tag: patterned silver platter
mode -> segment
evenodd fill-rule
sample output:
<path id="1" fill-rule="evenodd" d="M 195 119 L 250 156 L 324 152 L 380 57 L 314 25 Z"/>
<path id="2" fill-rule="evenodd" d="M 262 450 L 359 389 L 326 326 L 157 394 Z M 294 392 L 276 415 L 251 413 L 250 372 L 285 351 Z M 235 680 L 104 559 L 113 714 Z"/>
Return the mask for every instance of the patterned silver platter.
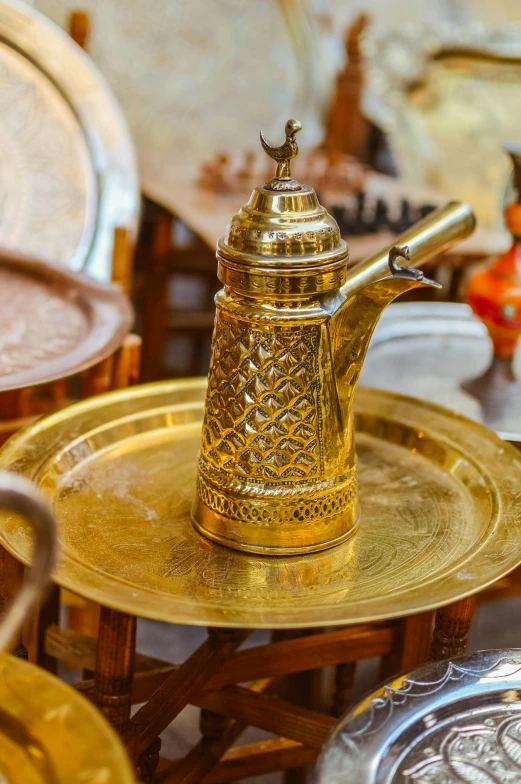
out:
<path id="1" fill-rule="evenodd" d="M 521 777 L 521 649 L 484 651 L 426 665 L 394 678 L 369 695 L 344 717 L 323 752 L 318 764 L 317 784 L 494 784 L 519 784 Z"/>
<path id="2" fill-rule="evenodd" d="M 260 127 L 275 139 L 289 116 L 295 115 L 303 122 L 306 147 L 321 140 L 322 118 L 333 82 L 328 58 L 322 56 L 321 43 L 307 4 L 290 0 L 265 0 L 258 2 L 234 0 L 109 0 L 34 0 L 34 6 L 62 26 L 66 24 L 68 13 L 80 7 L 90 15 L 92 27 L 88 51 L 109 82 L 124 110 L 137 147 L 142 185 L 146 194 L 172 208 L 168 196 L 181 188 L 176 167 L 186 159 L 205 160 L 215 152 L 244 152 L 258 136 Z"/>
<path id="3" fill-rule="evenodd" d="M 410 302 L 391 305 L 384 313 L 373 335 L 361 376 L 362 383 L 369 386 L 406 394 L 436 403 L 483 423 L 496 430 L 501 437 L 511 441 L 521 441 L 521 410 L 515 399 L 495 412 L 493 420 L 485 417 L 479 402 L 462 388 L 461 383 L 479 376 L 489 367 L 492 357 L 492 346 L 485 327 L 473 314 L 468 305 L 453 303 Z M 518 351 L 514 360 L 514 372 L 521 380 L 521 350 Z"/>
<path id="4" fill-rule="evenodd" d="M 72 273 L 18 256 L 0 258 L 0 392 L 42 384 L 72 375 L 92 366 L 114 352 L 130 329 L 133 318 L 132 307 L 116 285 L 99 284 L 82 275 Z"/>
<path id="5" fill-rule="evenodd" d="M 137 226 L 139 195 L 133 146 L 121 111 L 105 81 L 82 50 L 60 29 L 25 3 L 2 0 L 0 6 L 0 247 L 75 271 L 82 270 L 100 281 L 110 281 L 114 228 L 127 228 L 132 242 Z"/>

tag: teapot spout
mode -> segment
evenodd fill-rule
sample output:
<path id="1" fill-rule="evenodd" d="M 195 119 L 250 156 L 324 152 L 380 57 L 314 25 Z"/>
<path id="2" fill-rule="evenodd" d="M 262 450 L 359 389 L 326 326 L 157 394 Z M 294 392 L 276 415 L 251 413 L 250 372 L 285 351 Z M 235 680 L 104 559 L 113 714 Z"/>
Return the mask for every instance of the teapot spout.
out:
<path id="1" fill-rule="evenodd" d="M 414 269 L 414 265 L 418 264 L 435 254 L 439 254 L 455 243 L 470 235 L 475 228 L 475 218 L 469 206 L 458 202 L 451 202 L 418 223 L 397 239 L 397 244 L 353 267 L 345 284 L 340 290 L 340 302 L 336 301 L 330 321 L 330 340 L 333 368 L 341 411 L 345 417 L 349 416 L 353 396 L 372 334 L 384 309 L 395 299 L 408 290 L 425 285 L 439 287 L 437 283 L 425 277 L 420 270 Z M 412 266 L 403 266 L 397 263 L 401 257 Z"/>

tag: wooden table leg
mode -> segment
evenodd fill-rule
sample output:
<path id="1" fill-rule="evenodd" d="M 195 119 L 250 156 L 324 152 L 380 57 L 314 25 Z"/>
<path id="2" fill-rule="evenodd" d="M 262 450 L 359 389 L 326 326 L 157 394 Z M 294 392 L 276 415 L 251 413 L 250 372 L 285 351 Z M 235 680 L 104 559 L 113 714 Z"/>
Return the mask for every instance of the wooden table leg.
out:
<path id="1" fill-rule="evenodd" d="M 173 216 L 165 209 L 155 204 L 154 209 L 154 233 L 150 256 L 148 260 L 143 307 L 143 344 L 141 374 L 142 382 L 156 380 L 161 368 L 161 362 L 164 350 L 165 324 L 167 309 L 167 295 L 166 288 L 168 276 L 167 263 L 167 256 L 172 246 Z"/>
<path id="2" fill-rule="evenodd" d="M 436 613 L 435 625 L 430 653 L 430 659 L 436 661 L 455 656 L 465 652 L 476 600 L 474 595 L 446 607 L 440 608 Z"/>
<path id="3" fill-rule="evenodd" d="M 101 607 L 94 684 L 94 699 L 99 708 L 124 740 L 129 728 L 132 699 L 132 689 L 135 666 L 136 633 L 137 621 L 136 617 L 114 610 Z M 142 784 L 150 784 L 158 763 L 161 740 L 157 737 L 139 757 L 136 766 L 136 771 Z"/>
<path id="4" fill-rule="evenodd" d="M 200 731 L 203 738 L 209 740 L 214 740 L 222 736 L 226 731 L 231 722 L 228 718 L 209 710 L 201 709 L 199 725 Z M 217 641 L 222 638 L 223 629 L 208 627 L 208 636 L 210 640 Z M 228 630 L 227 634 L 232 642 L 236 637 L 238 646 L 242 640 L 239 630 Z"/>
<path id="5" fill-rule="evenodd" d="M 37 647 L 36 658 L 37 664 L 50 672 L 54 674 L 58 674 L 58 662 L 56 658 L 45 654 L 45 639 L 47 631 L 49 627 L 55 625 L 59 626 L 60 606 L 60 588 L 56 585 L 52 585 L 46 599 L 40 608 L 37 620 Z"/>
<path id="6" fill-rule="evenodd" d="M 24 575 L 24 566 L 6 550 L 0 546 L 0 618 L 4 613 L 6 608 L 11 602 L 23 583 Z M 28 654 L 27 650 L 23 644 L 20 634 L 17 640 L 12 640 L 10 649 L 13 654 L 20 658 L 28 659 Z"/>
<path id="7" fill-rule="evenodd" d="M 335 679 L 332 704 L 332 715 L 339 718 L 346 712 L 349 706 L 356 673 L 356 662 L 348 662 L 343 664 L 337 665 L 335 672 Z"/>
<path id="8" fill-rule="evenodd" d="M 396 640 L 389 654 L 382 657 L 379 674 L 380 681 L 384 681 L 389 679 L 401 672 L 409 670 L 428 661 L 433 631 L 434 611 L 428 611 L 400 619 L 397 623 L 397 629 Z"/>
<path id="9" fill-rule="evenodd" d="M 131 708 L 131 698 L 135 661 L 136 629 L 137 622 L 135 617 L 109 608 L 101 607 L 94 684 L 94 700 L 100 710 L 123 738 L 127 732 Z"/>
<path id="10" fill-rule="evenodd" d="M 158 736 L 140 756 L 136 768 L 137 777 L 140 784 L 151 784 L 154 778 L 159 761 L 161 746 L 161 740 Z"/>
<path id="11" fill-rule="evenodd" d="M 160 734 L 204 686 L 249 634 L 247 630 L 238 630 L 216 629 L 194 653 L 178 668 L 169 676 L 132 718 L 127 736 L 127 750 L 131 759 L 139 770 L 144 768 L 146 762 L 148 775 L 152 766 L 148 757 L 152 754 L 157 758 L 157 739 Z"/>

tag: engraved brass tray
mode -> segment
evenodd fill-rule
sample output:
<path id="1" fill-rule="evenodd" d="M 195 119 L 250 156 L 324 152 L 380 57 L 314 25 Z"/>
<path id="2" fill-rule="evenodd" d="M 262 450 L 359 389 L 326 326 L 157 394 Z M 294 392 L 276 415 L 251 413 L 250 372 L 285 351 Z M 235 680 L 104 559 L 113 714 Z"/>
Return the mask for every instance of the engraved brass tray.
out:
<path id="1" fill-rule="evenodd" d="M 521 649 L 485 651 L 428 664 L 394 678 L 370 694 L 349 712 L 340 723 L 319 759 L 317 784 L 460 784 L 464 782 L 479 784 L 517 784 L 521 779 L 521 704 L 518 697 L 521 686 Z"/>
<path id="2" fill-rule="evenodd" d="M 492 344 L 484 324 L 474 316 L 469 306 L 458 303 L 428 302 L 408 302 L 391 305 L 383 314 L 373 334 L 361 375 L 361 383 L 399 393 L 405 393 L 449 408 L 495 429 L 503 439 L 521 443 L 521 411 L 519 398 L 512 398 L 495 411 L 493 421 L 485 419 L 479 401 L 462 388 L 461 383 L 480 376 L 490 365 L 493 353 Z M 521 379 L 521 343 L 514 359 L 513 367 L 517 378 Z"/>
<path id="3" fill-rule="evenodd" d="M 1 654 L 0 659 L 0 782 L 8 784 L 131 784 L 135 781 L 124 748 L 113 730 L 95 707 L 73 689 L 41 669 L 8 654 Z"/>
<path id="4" fill-rule="evenodd" d="M 0 392 L 42 384 L 78 373 L 104 359 L 118 348 L 132 325 L 133 317 L 131 306 L 117 286 L 100 285 L 84 276 L 68 272 L 49 265 L 13 255 L 0 257 Z"/>
<path id="5" fill-rule="evenodd" d="M 76 271 L 82 270 L 103 283 L 110 281 L 115 228 L 125 228 L 132 243 L 136 234 L 140 202 L 137 169 L 132 141 L 120 108 L 104 79 L 92 62 L 67 34 L 27 4 L 14 0 L 1 0 L 0 5 L 0 70 L 2 82 L 0 122 L 0 197 L 2 208 L 0 223 L 0 247 Z M 65 20 L 63 2 L 60 12 Z"/>
<path id="6" fill-rule="evenodd" d="M 485 587 L 521 563 L 521 459 L 518 451 L 481 426 L 435 406 L 386 392 L 364 389 L 357 392 L 355 403 L 362 517 L 358 532 L 344 544 L 312 555 L 279 557 L 249 555 L 213 544 L 195 532 L 189 513 L 195 493 L 196 458 L 198 451 L 207 380 L 197 379 L 153 384 L 107 394 L 72 406 L 44 419 L 15 436 L 0 450 L 0 466 L 30 478 L 50 499 L 60 527 L 62 559 L 54 578 L 61 585 L 94 601 L 135 615 L 176 623 L 233 627 L 310 627 L 378 620 L 423 611 L 460 598 Z M 18 558 L 26 562 L 30 556 L 30 534 L 13 516 L 0 516 L 0 541 Z"/>

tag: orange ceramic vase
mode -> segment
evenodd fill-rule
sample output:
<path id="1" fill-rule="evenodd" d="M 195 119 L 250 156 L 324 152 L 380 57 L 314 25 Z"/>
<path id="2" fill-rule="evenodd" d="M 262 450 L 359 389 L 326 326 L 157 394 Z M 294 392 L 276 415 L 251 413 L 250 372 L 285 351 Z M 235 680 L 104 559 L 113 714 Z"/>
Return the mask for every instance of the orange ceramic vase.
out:
<path id="1" fill-rule="evenodd" d="M 493 428 L 502 418 L 521 419 L 521 382 L 514 376 L 513 359 L 521 334 L 521 148 L 510 147 L 505 150 L 510 154 L 514 167 L 514 184 L 517 199 L 506 209 L 505 220 L 513 240 L 510 249 L 496 259 L 486 268 L 478 271 L 470 278 L 467 291 L 467 300 L 473 311 L 485 324 L 493 343 L 494 355 L 492 364 L 482 376 L 462 385 L 464 389 L 478 399 L 482 407 L 485 422 Z"/>

